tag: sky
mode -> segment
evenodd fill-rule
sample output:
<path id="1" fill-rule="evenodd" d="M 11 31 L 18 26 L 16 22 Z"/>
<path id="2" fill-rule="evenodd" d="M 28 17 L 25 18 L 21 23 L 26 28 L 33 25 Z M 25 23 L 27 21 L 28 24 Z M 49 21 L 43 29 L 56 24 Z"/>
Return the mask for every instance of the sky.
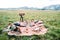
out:
<path id="1" fill-rule="evenodd" d="M 15 8 L 27 6 L 28 7 L 34 7 L 41 8 L 45 6 L 53 5 L 60 4 L 60 0 L 0 0 L 0 8 Z"/>

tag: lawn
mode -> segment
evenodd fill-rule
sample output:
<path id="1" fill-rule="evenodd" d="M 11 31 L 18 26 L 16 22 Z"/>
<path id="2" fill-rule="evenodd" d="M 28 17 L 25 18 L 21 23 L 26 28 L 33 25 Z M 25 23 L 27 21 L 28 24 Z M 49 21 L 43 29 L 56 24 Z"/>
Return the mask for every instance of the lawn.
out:
<path id="1" fill-rule="evenodd" d="M 0 30 L 1 30 L 5 27 L 6 27 L 9 22 L 9 21 L 16 22 L 14 21 L 19 21 L 19 14 L 18 16 L 19 12 L 25 12 L 24 20 L 29 20 L 33 19 L 38 20 L 42 20 L 44 23 L 46 28 L 48 28 L 48 32 L 44 35 L 34 36 L 33 35 L 31 40 L 59 40 L 60 38 L 60 10 L 56 11 L 58 10 L 0 10 Z M 0 34 L 0 40 L 7 40 L 7 37 L 5 33 L 4 34 Z M 22 40 L 29 40 L 29 37 L 24 36 L 23 35 Z"/>

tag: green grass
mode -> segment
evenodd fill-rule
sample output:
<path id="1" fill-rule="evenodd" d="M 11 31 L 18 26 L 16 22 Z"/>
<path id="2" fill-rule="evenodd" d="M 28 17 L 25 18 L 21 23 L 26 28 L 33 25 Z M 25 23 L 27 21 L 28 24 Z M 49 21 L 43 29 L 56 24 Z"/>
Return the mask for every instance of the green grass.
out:
<path id="1" fill-rule="evenodd" d="M 38 10 L 22 10 L 19 12 L 24 11 L 26 13 L 24 17 L 24 20 L 29 20 L 33 19 L 38 20 L 43 20 L 43 21 L 45 25 L 48 29 L 48 32 L 44 35 L 36 36 L 32 36 L 32 39 L 30 40 L 40 40 L 38 39 L 45 40 L 59 40 L 60 38 L 60 10 L 58 11 L 54 10 L 56 11 L 52 10 L 51 11 L 49 10 L 44 10 L 46 11 Z M 0 10 L 0 30 L 7 26 L 7 24 L 10 22 L 8 21 L 16 22 L 14 21 L 19 21 L 19 14 L 18 16 L 19 10 L 12 11 L 6 10 Z M 0 40 L 6 40 L 7 39 L 6 35 L 2 35 L 0 38 Z M 27 37 L 22 37 L 23 40 L 25 39 L 28 40 L 30 39 Z M 39 37 L 41 38 L 36 38 Z M 3 36 L 3 37 L 2 38 L 2 36 Z"/>

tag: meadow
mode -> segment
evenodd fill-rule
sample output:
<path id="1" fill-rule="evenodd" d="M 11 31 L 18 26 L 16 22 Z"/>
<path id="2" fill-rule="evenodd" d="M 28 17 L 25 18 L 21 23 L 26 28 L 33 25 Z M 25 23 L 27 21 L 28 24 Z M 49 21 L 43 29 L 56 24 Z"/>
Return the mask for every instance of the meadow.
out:
<path id="1" fill-rule="evenodd" d="M 48 32 L 44 35 L 42 35 L 36 36 L 38 35 L 32 36 L 31 40 L 60 40 L 60 10 L 0 10 L 0 30 L 1 30 L 5 27 L 6 27 L 10 20 L 12 22 L 19 21 L 20 18 L 18 14 L 20 13 L 18 12 L 22 12 L 20 11 L 25 12 L 24 20 L 29 20 L 33 19 L 38 20 L 42 20 L 43 21 L 46 28 L 48 28 Z M 0 40 L 7 40 L 7 38 L 6 34 L 3 33 L 2 35 L 0 32 Z M 24 36 L 20 39 L 25 40 L 29 40 L 29 37 Z"/>

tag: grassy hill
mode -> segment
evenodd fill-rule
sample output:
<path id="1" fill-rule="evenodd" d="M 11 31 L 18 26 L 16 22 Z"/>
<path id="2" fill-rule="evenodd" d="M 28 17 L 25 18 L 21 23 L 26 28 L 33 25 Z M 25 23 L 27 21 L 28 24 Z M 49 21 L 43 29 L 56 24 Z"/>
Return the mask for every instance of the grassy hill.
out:
<path id="1" fill-rule="evenodd" d="M 48 32 L 44 35 L 34 36 L 33 35 L 31 40 L 59 40 L 60 38 L 60 10 L 56 11 L 50 10 L 43 10 L 45 11 L 41 10 L 21 10 L 19 11 L 23 11 L 27 14 L 24 16 L 24 20 L 29 20 L 33 19 L 38 20 L 43 20 L 43 21 L 45 25 L 48 29 Z M 18 17 L 19 10 L 12 10 L 14 11 L 8 10 L 0 10 L 0 30 L 7 26 L 7 24 L 10 22 L 8 21 L 16 22 L 14 21 L 19 21 L 19 15 Z M 7 38 L 6 34 L 2 34 L 2 36 L 0 33 L 0 40 L 7 40 Z M 22 40 L 29 40 L 29 37 L 24 36 L 23 38 L 22 36 Z"/>

